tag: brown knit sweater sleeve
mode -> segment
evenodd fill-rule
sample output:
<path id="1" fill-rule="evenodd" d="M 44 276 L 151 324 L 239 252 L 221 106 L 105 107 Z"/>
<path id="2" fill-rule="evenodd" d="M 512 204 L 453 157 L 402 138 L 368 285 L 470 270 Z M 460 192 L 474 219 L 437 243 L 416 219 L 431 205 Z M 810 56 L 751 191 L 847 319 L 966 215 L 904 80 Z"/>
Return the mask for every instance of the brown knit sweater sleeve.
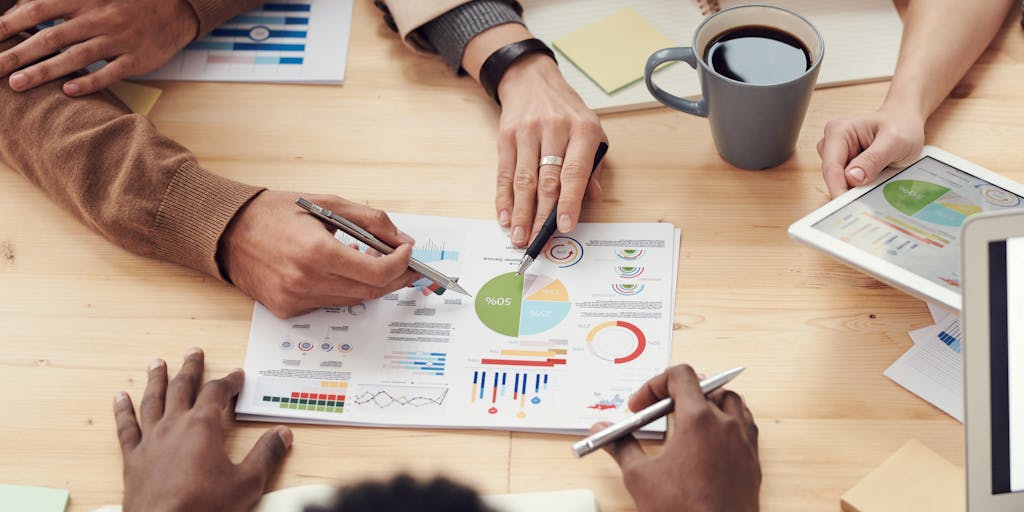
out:
<path id="1" fill-rule="evenodd" d="M 194 10 L 199 22 L 198 36 L 203 36 L 227 20 L 237 15 L 260 6 L 271 0 L 187 0 Z"/>
<path id="2" fill-rule="evenodd" d="M 158 132 L 146 118 L 133 114 L 107 91 L 72 100 L 62 93 L 60 80 L 20 93 L 13 92 L 5 79 L 0 81 L 0 159 L 43 191 L 82 222 L 132 252 L 173 262 L 222 278 L 216 260 L 218 242 L 228 223 L 241 207 L 263 189 L 228 180 L 202 169 L 188 150 Z M 2 52 L 23 39 L 13 38 L 0 44 Z"/>

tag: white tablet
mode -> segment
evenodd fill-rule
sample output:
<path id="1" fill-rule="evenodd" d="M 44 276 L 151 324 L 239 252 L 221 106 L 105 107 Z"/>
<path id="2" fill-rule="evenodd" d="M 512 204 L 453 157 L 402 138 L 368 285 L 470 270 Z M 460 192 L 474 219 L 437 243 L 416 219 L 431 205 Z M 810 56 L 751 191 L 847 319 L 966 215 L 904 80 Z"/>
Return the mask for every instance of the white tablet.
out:
<path id="1" fill-rule="evenodd" d="M 904 169 L 887 169 L 875 182 L 852 189 L 790 226 L 790 236 L 907 292 L 956 310 L 961 308 L 960 242 L 962 225 L 969 216 L 982 212 L 1024 209 L 1024 186 L 972 163 L 933 147 L 925 147 L 919 160 Z"/>
<path id="2" fill-rule="evenodd" d="M 1024 510 L 1024 212 L 976 216 L 965 224 L 963 239 L 964 306 L 962 315 L 965 395 L 965 437 L 968 510 L 992 512 Z"/>

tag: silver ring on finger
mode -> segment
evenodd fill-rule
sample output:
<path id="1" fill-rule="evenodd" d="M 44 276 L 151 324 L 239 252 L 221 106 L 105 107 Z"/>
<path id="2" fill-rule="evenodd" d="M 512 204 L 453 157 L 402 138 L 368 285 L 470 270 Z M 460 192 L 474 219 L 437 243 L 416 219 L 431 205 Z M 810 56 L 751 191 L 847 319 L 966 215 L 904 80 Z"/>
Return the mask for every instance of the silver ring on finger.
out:
<path id="1" fill-rule="evenodd" d="M 540 160 L 539 166 L 551 165 L 561 167 L 563 163 L 563 158 L 559 156 L 551 155 L 543 156 Z"/>

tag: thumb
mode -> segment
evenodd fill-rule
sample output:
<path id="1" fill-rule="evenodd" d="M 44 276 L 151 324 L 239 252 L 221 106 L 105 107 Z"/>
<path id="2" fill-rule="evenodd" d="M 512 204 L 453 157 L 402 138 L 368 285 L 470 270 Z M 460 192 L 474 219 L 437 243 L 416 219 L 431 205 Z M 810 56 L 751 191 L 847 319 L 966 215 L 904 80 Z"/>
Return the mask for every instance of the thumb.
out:
<path id="1" fill-rule="evenodd" d="M 635 465 L 642 463 L 647 460 L 647 456 L 639 442 L 633 435 L 629 435 L 620 439 L 616 442 L 605 445 L 603 449 L 611 456 L 622 470 Z M 607 427 L 611 423 L 601 422 L 593 425 L 590 430 L 591 435 Z"/>
<path id="2" fill-rule="evenodd" d="M 907 151 L 906 145 L 897 137 L 881 134 L 859 155 L 850 161 L 844 172 L 848 185 L 852 187 L 873 181 L 890 164 L 903 158 Z"/>
<path id="3" fill-rule="evenodd" d="M 256 443 L 251 451 L 241 463 L 240 467 L 244 474 L 259 481 L 261 489 L 266 482 L 282 463 L 293 441 L 293 435 L 289 427 L 281 426 L 266 431 Z"/>

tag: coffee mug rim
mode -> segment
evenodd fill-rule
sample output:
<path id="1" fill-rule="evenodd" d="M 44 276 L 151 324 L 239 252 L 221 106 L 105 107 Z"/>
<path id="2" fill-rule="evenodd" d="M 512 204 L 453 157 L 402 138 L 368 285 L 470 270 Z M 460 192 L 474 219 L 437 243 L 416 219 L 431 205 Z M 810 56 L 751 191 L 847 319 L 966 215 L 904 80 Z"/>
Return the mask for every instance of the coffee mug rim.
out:
<path id="1" fill-rule="evenodd" d="M 825 42 L 818 28 L 803 16 L 791 10 L 779 6 L 762 4 L 748 4 L 731 7 L 717 12 L 703 20 L 694 31 L 691 42 L 691 46 L 695 59 L 704 70 L 725 81 L 744 86 L 758 88 L 778 87 L 788 85 L 803 79 L 818 68 L 823 60 L 825 51 Z M 785 82 L 770 84 L 755 84 L 739 81 L 725 76 L 717 72 L 706 63 L 703 57 L 696 53 L 698 36 L 705 25 L 714 17 L 727 12 L 740 9 L 752 8 L 761 7 L 782 11 L 798 18 L 808 25 L 814 32 L 820 45 L 820 54 L 813 64 L 803 74 Z"/>

